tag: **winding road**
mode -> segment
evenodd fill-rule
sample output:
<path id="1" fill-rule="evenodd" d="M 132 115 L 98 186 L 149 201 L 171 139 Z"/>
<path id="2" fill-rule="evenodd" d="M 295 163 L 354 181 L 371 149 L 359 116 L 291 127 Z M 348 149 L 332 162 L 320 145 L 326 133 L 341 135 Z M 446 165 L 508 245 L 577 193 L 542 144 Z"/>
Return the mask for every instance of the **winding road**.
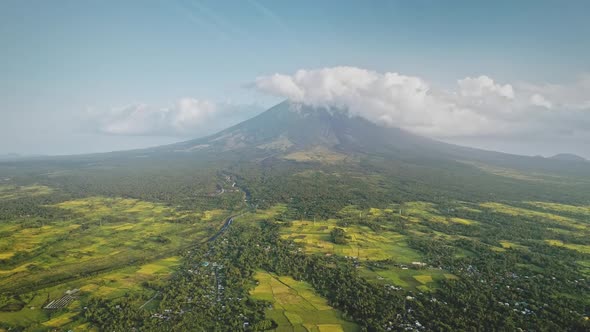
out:
<path id="1" fill-rule="evenodd" d="M 233 220 L 236 216 L 235 215 L 227 218 L 224 223 L 220 230 L 207 240 L 209 241 L 207 242 L 211 242 L 213 241 L 220 235 L 232 224 Z"/>

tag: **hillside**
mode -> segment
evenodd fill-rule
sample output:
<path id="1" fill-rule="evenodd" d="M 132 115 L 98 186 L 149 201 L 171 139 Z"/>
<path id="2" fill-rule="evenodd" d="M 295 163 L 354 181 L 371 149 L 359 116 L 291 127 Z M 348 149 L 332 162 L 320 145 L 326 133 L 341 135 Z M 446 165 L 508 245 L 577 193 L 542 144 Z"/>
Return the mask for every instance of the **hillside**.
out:
<path id="1" fill-rule="evenodd" d="M 550 159 L 567 161 L 582 162 L 588 161 L 586 159 L 580 156 L 574 154 L 564 153 L 560 153 L 550 157 Z"/>

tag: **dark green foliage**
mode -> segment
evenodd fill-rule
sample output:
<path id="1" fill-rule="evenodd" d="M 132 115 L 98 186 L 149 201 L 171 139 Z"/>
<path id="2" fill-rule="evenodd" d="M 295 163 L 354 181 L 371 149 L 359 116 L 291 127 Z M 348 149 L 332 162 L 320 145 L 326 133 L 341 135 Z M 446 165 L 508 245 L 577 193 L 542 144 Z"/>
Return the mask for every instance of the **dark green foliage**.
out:
<path id="1" fill-rule="evenodd" d="M 333 243 L 338 244 L 346 244 L 347 242 L 345 231 L 341 228 L 336 227 L 330 232 L 330 236 Z"/>

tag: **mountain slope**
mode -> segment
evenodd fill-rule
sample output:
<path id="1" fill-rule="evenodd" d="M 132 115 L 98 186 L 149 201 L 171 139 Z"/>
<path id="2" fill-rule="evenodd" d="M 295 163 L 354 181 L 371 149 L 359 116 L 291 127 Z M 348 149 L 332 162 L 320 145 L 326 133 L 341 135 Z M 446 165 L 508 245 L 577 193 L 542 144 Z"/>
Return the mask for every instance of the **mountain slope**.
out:
<path id="1" fill-rule="evenodd" d="M 564 153 L 559 153 L 561 154 L 557 154 L 551 157 L 548 158 L 550 159 L 567 161 L 582 162 L 588 161 L 586 159 L 580 156 L 574 154 Z"/>
<path id="2" fill-rule="evenodd" d="M 285 154 L 308 149 L 320 146 L 327 150 L 348 154 L 398 153 L 415 154 L 417 150 L 421 153 L 440 154 L 440 149 L 447 149 L 453 146 L 412 134 L 401 129 L 380 127 L 362 118 L 356 117 L 351 117 L 340 111 L 321 108 L 313 108 L 299 104 L 284 102 L 253 118 L 208 137 L 188 141 L 167 146 L 165 150 L 180 152 L 203 151 L 234 151 L 254 148 L 275 153 L 280 152 Z"/>
<path id="3" fill-rule="evenodd" d="M 328 216 L 346 204 L 372 205 L 411 199 L 433 201 L 443 198 L 472 201 L 483 201 L 503 199 L 589 203 L 590 199 L 590 163 L 520 156 L 453 145 L 418 136 L 401 129 L 381 127 L 362 118 L 350 117 L 341 111 L 312 108 L 286 101 L 255 117 L 210 136 L 160 147 L 103 154 L 46 158 L 24 161 L 0 162 L 0 175 L 17 178 L 33 176 L 36 183 L 62 187 L 81 196 L 90 189 L 102 192 L 105 183 L 112 183 L 106 194 L 169 202 L 182 197 L 182 204 L 191 204 L 196 196 L 214 193 L 223 174 L 231 174 L 258 205 L 267 207 L 272 203 L 287 203 L 295 210 L 313 210 L 320 215 Z"/>
<path id="4" fill-rule="evenodd" d="M 283 158 L 302 161 L 353 161 L 365 157 L 375 157 L 387 160 L 459 161 L 474 164 L 483 164 L 498 168 L 510 168 L 525 172 L 555 172 L 578 176 L 590 176 L 590 167 L 582 163 L 572 163 L 562 158 L 553 158 L 549 159 L 515 155 L 459 146 L 445 143 L 413 134 L 402 129 L 381 127 L 360 117 L 349 117 L 345 112 L 323 108 L 315 108 L 286 101 L 255 117 L 210 136 L 154 149 L 161 152 L 206 153 L 209 158 L 212 154 L 223 156 L 228 154 L 239 155 L 241 160 L 260 160 L 268 157 Z"/>

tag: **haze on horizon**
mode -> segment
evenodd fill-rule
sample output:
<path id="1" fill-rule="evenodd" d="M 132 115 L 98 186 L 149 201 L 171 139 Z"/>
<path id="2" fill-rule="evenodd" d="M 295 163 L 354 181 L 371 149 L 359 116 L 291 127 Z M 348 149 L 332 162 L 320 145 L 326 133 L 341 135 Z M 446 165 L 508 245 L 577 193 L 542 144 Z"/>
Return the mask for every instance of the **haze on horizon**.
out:
<path id="1" fill-rule="evenodd" d="M 312 2 L 246 1 L 209 1 L 49 2 L 2 1 L 0 7 L 0 154 L 71 154 L 101 152 L 161 145 L 207 135 L 247 119 L 286 99 L 314 106 L 339 108 L 383 126 L 399 127 L 421 135 L 463 145 L 525 155 L 574 153 L 590 159 L 590 22 L 586 19 L 590 8 L 588 1 L 499 1 L 491 3 L 460 1 L 441 3 L 422 1 Z"/>

